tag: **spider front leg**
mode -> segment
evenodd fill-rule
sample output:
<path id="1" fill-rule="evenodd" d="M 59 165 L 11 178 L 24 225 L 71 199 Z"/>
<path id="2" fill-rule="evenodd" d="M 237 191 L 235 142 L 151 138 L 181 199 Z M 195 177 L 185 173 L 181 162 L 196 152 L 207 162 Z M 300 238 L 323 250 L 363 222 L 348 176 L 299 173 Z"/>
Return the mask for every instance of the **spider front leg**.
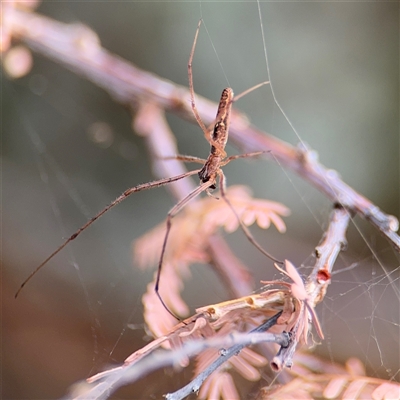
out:
<path id="1" fill-rule="evenodd" d="M 203 164 L 207 161 L 206 160 L 198 157 L 192 156 L 181 155 L 178 155 L 174 156 L 162 157 L 163 160 L 176 160 L 186 162 L 190 162 Z"/>
<path id="2" fill-rule="evenodd" d="M 213 130 L 215 131 L 217 125 L 221 119 L 220 115 L 220 111 L 222 106 L 227 109 L 226 113 L 229 115 L 233 100 L 233 92 L 231 88 L 224 89 L 220 102 L 216 118 L 210 126 L 210 128 L 207 128 L 201 118 L 197 109 L 195 101 L 195 94 L 194 90 L 193 77 L 192 64 L 198 36 L 202 20 L 200 20 L 198 24 L 195 36 L 190 55 L 188 63 L 188 72 L 189 88 L 191 101 L 191 105 L 192 111 L 196 120 L 198 124 L 202 130 L 206 139 L 225 159 L 226 155 L 224 148 L 226 143 L 220 143 L 216 140 L 214 140 Z M 230 91 L 230 95 L 227 101 L 223 101 L 224 92 L 228 90 Z"/>
<path id="3" fill-rule="evenodd" d="M 32 278 L 42 268 L 60 252 L 72 241 L 76 239 L 80 234 L 101 217 L 112 208 L 119 204 L 132 194 L 140 191 L 166 185 L 166 184 L 177 181 L 184 178 L 199 173 L 196 169 L 195 171 L 190 171 L 174 177 L 166 178 L 151 182 L 135 186 L 126 190 L 118 197 L 82 226 L 51 254 L 37 267 L 33 270 L 29 276 L 23 281 L 15 295 L 16 299 L 23 288 Z"/>
<path id="4" fill-rule="evenodd" d="M 263 154 L 270 153 L 269 149 L 265 151 L 262 151 L 247 153 L 236 155 L 231 156 L 225 159 L 221 164 L 221 166 L 225 166 L 226 165 L 233 160 L 244 158 L 256 157 L 261 155 Z"/>

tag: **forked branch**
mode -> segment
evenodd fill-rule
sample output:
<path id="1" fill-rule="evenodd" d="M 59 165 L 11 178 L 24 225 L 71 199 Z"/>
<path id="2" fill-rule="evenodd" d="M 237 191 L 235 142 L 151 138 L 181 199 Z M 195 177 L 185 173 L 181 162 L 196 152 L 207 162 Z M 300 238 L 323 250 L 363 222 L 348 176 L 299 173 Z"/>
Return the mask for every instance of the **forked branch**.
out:
<path id="1" fill-rule="evenodd" d="M 149 344 L 149 351 L 139 351 L 125 361 L 124 365 L 96 375 L 88 379 L 86 383 L 80 383 L 75 389 L 74 400 L 93 398 L 100 399 L 108 397 L 121 386 L 134 382 L 159 368 L 186 363 L 186 359 L 190 358 L 210 348 L 226 349 L 218 360 L 197 380 L 188 385 L 182 392 L 169 395 L 171 399 L 183 398 L 197 389 L 205 379 L 220 365 L 236 354 L 245 347 L 261 343 L 275 343 L 283 347 L 288 345 L 288 335 L 284 333 L 271 333 L 267 332 L 277 321 L 282 312 L 278 312 L 253 331 L 246 333 L 237 333 L 218 337 L 214 336 L 207 339 L 190 340 L 177 349 L 170 351 L 163 351 L 159 349 L 159 345 L 168 338 L 161 338 Z M 179 324 L 176 328 L 190 326 L 196 318 L 201 318 L 201 313 Z"/>
<path id="2" fill-rule="evenodd" d="M 352 212 L 336 204 L 330 216 L 328 229 L 324 234 L 319 245 L 315 249 L 316 262 L 311 273 L 307 278 L 306 289 L 310 296 L 310 301 L 314 307 L 323 300 L 328 286 L 331 280 L 331 275 L 333 267 L 339 252 L 347 248 L 346 232 L 352 216 Z"/>
<path id="3" fill-rule="evenodd" d="M 220 350 L 220 356 L 194 379 L 188 384 L 174 393 L 168 394 L 165 396 L 167 400 L 181 400 L 189 395 L 198 391 L 205 380 L 218 368 L 232 357 L 238 354 L 244 347 L 248 346 L 248 343 L 238 343 L 226 349 Z M 280 311 L 261 325 L 255 328 L 249 332 L 249 338 L 258 333 L 266 332 L 277 323 L 278 319 L 281 315 L 283 311 Z M 272 336 L 271 338 L 275 343 L 280 344 L 281 348 L 286 348 L 289 344 L 289 336 L 285 331 L 281 334 L 276 335 L 276 337 Z M 260 335 L 261 340 L 264 337 Z"/>

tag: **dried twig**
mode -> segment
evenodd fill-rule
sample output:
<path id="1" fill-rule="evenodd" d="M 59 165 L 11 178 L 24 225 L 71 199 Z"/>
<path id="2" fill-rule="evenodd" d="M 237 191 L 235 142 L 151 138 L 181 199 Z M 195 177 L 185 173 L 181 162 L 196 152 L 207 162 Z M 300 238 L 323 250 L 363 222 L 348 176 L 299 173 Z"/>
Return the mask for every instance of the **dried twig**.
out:
<path id="1" fill-rule="evenodd" d="M 307 279 L 306 290 L 310 297 L 310 301 L 314 306 L 321 302 L 326 294 L 327 286 L 329 285 L 333 266 L 340 251 L 346 249 L 347 243 L 345 235 L 351 218 L 351 212 L 339 205 L 337 205 L 331 213 L 328 229 L 324 234 L 320 244 L 315 248 L 316 262 L 311 273 Z"/>
<path id="2" fill-rule="evenodd" d="M 237 354 L 248 344 L 242 343 L 234 345 L 227 349 L 220 350 L 220 356 L 194 379 L 188 384 L 174 393 L 168 394 L 165 397 L 169 400 L 179 400 L 185 398 L 190 394 L 198 391 L 205 380 L 224 363 Z M 258 333 L 264 332 L 268 330 L 277 323 L 278 319 L 281 315 L 283 311 L 280 311 L 261 325 L 254 329 L 249 333 L 249 337 L 252 337 Z M 289 335 L 284 332 L 281 334 L 272 335 L 273 340 L 266 339 L 265 341 L 271 341 L 277 343 L 283 348 L 287 347 L 289 344 Z M 263 338 L 262 334 L 259 338 Z M 253 338 L 256 339 L 257 335 Z"/>
<path id="3" fill-rule="evenodd" d="M 340 251 L 346 248 L 346 240 L 345 235 L 351 216 L 349 211 L 338 205 L 337 205 L 331 213 L 329 225 L 327 230 L 324 234 L 320 244 L 316 248 L 316 262 L 311 273 L 308 277 L 305 286 L 297 272 L 290 263 L 286 262 L 286 271 L 282 270 L 278 267 L 282 272 L 290 277 L 294 282 L 290 287 L 293 296 L 302 302 L 302 308 L 303 318 L 299 318 L 299 323 L 294 326 L 291 332 L 290 342 L 288 346 L 282 347 L 277 355 L 271 360 L 271 365 L 274 370 L 279 371 L 285 366 L 291 368 L 293 361 L 293 356 L 299 340 L 303 334 L 303 341 L 307 341 L 308 330 L 301 326 L 308 318 L 309 313 L 316 328 L 318 334 L 323 340 L 323 334 L 314 309 L 317 304 L 322 301 L 325 296 L 330 279 L 333 266 Z"/>
<path id="4" fill-rule="evenodd" d="M 207 339 L 195 340 L 190 340 L 178 349 L 170 351 L 149 351 L 144 353 L 121 366 L 99 374 L 91 378 L 88 383 L 83 382 L 76 385 L 68 398 L 72 395 L 74 399 L 101 399 L 106 398 L 121 386 L 134 382 L 153 371 L 167 366 L 180 365 L 187 359 L 209 348 L 228 348 L 221 357 L 220 365 L 221 364 L 247 346 L 267 342 L 277 343 L 281 346 L 287 346 L 288 342 L 287 334 L 283 333 L 279 334 L 264 332 L 276 323 L 281 311 L 250 333 L 236 333 L 221 337 L 212 337 Z M 208 376 L 203 375 L 203 381 Z M 174 396 L 170 398 L 184 398 Z M 214 369 L 218 367 L 214 365 Z M 154 348 L 157 348 L 156 343 Z"/>

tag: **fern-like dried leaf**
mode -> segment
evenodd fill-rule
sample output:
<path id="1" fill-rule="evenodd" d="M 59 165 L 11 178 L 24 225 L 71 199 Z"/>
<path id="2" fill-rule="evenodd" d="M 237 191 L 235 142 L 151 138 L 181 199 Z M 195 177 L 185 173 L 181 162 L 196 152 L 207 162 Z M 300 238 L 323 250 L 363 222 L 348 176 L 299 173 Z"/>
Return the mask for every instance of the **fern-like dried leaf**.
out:
<path id="1" fill-rule="evenodd" d="M 221 371 L 216 371 L 205 381 L 201 388 L 199 392 L 199 399 L 213 399 L 234 400 L 240 400 L 240 397 L 233 379 L 229 372 Z"/>
<path id="2" fill-rule="evenodd" d="M 165 260 L 182 264 L 189 264 L 195 262 L 206 262 L 209 258 L 205 251 L 207 240 L 219 227 L 223 227 L 229 232 L 233 232 L 238 228 L 239 224 L 228 205 L 221 199 L 207 197 L 199 200 L 188 206 L 173 221 L 165 256 Z M 243 186 L 233 186 L 227 190 L 227 196 L 244 224 L 248 226 L 256 222 L 263 229 L 269 228 L 271 221 L 281 233 L 285 232 L 286 227 L 280 216 L 289 215 L 289 209 L 280 203 L 256 199 L 251 197 L 247 188 Z M 142 268 L 156 265 L 159 257 L 157 250 L 161 251 L 161 247 L 165 234 L 165 223 L 162 223 L 136 241 L 133 248 L 135 264 Z"/>
<path id="3" fill-rule="evenodd" d="M 98 387 L 109 377 L 123 375 L 124 368 L 131 367 L 161 347 L 173 349 L 179 349 L 189 341 L 198 339 L 202 340 L 207 339 L 228 338 L 233 332 L 243 333 L 248 332 L 261 325 L 278 312 L 283 311 L 276 324 L 267 331 L 275 333 L 289 332 L 293 345 L 293 351 L 297 346 L 296 331 L 301 330 L 300 338 L 307 336 L 310 326 L 304 300 L 295 299 L 289 285 L 276 280 L 276 282 L 270 282 L 271 287 L 259 294 L 255 294 L 224 302 L 199 308 L 196 314 L 171 328 L 168 333 L 162 334 L 168 327 L 164 320 L 164 326 L 159 324 L 157 333 L 161 336 L 134 353 L 126 359 L 124 365 L 99 374 L 87 380 Z M 217 398 L 230 399 L 240 398 L 230 373 L 233 369 L 249 381 L 255 381 L 261 378 L 259 368 L 264 366 L 268 360 L 253 349 L 243 348 L 238 354 L 232 357 L 216 369 L 206 380 L 200 391 L 201 398 L 213 399 Z M 197 375 L 206 370 L 220 355 L 218 349 L 207 347 L 197 355 L 195 371 Z M 178 363 L 183 367 L 188 365 L 189 361 L 188 357 L 179 356 L 178 360 L 174 361 L 174 366 Z M 280 367 L 291 364 L 293 353 L 283 358 Z M 313 380 L 303 387 L 304 393 L 308 393 L 307 387 L 318 387 L 318 382 Z M 270 349 L 274 353 L 279 349 L 274 346 Z M 158 315 L 155 311 L 154 318 Z"/>
<path id="4" fill-rule="evenodd" d="M 369 377 L 362 376 L 340 375 L 320 375 L 311 373 L 297 378 L 283 386 L 278 386 L 261 389 L 257 400 L 288 400 L 307 399 L 311 400 L 315 399 L 344 400 L 396 400 L 400 399 L 400 384 Z"/>
<path id="5" fill-rule="evenodd" d="M 321 359 L 315 355 L 302 351 L 296 353 L 294 359 L 295 363 L 291 372 L 296 378 L 285 385 L 278 385 L 262 388 L 258 395 L 257 400 L 273 400 L 307 399 L 352 400 L 400 400 L 400 384 L 396 382 L 383 380 L 366 376 L 363 363 L 359 360 L 355 358 L 351 358 L 346 362 L 345 366 Z"/>
<path id="6" fill-rule="evenodd" d="M 238 228 L 239 222 L 225 201 L 207 197 L 188 205 L 173 221 L 164 258 L 164 263 L 160 282 L 168 282 L 168 284 L 160 284 L 160 293 L 168 308 L 180 316 L 187 315 L 188 308 L 179 295 L 183 287 L 182 277 L 188 274 L 188 266 L 193 263 L 202 263 L 211 261 L 208 250 L 209 238 L 221 227 L 230 232 Z M 288 208 L 278 203 L 264 200 L 253 199 L 245 186 L 234 186 L 227 190 L 227 196 L 244 224 L 249 225 L 256 221 L 261 228 L 269 228 L 271 221 L 281 233 L 287 229 L 281 217 L 289 214 Z M 135 263 L 141 268 L 157 265 L 166 229 L 164 222 L 136 241 L 133 248 Z M 170 315 L 161 305 L 154 293 L 154 281 L 148 286 L 143 302 L 145 309 L 144 316 L 149 328 L 156 337 L 166 334 L 174 325 Z"/>

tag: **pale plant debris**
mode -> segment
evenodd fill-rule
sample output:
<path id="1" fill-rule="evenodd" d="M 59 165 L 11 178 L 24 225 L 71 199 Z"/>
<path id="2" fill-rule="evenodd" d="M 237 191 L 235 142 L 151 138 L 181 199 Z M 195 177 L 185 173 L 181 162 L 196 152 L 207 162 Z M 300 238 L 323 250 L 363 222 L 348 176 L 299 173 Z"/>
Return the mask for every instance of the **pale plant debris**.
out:
<path id="1" fill-rule="evenodd" d="M 281 290 L 271 289 L 262 293 L 248 296 L 242 298 L 200 308 L 195 315 L 183 321 L 177 325 L 165 335 L 158 338 L 134 353 L 125 360 L 125 365 L 133 364 L 145 356 L 162 346 L 170 348 L 177 348 L 189 340 L 201 338 L 209 338 L 215 336 L 221 331 L 221 335 L 226 332 L 249 330 L 248 328 L 256 326 L 282 309 L 287 299 L 289 293 L 286 289 Z M 285 330 L 287 321 L 278 321 L 278 325 L 274 327 L 279 333 Z M 99 374 L 89 380 L 90 383 L 102 377 L 109 372 Z"/>
<path id="2" fill-rule="evenodd" d="M 234 380 L 232 376 L 229 372 L 221 371 L 217 371 L 213 374 L 205 381 L 200 390 L 198 396 L 199 399 L 221 399 L 219 398 L 234 400 L 240 400 L 240 396 L 237 390 Z"/>
<path id="3" fill-rule="evenodd" d="M 184 360 L 197 354 L 211 347 L 221 348 L 221 353 L 221 357 L 227 357 L 226 355 L 230 350 L 230 357 L 236 355 L 236 353 L 246 346 L 253 345 L 259 343 L 276 343 L 282 346 L 286 346 L 288 342 L 287 334 L 276 334 L 260 331 L 252 333 L 236 334 L 231 334 L 227 337 L 217 338 L 213 337 L 205 339 L 195 340 L 190 340 L 181 347 L 177 349 L 169 351 L 165 350 L 157 351 L 150 351 L 150 346 L 146 346 L 148 351 L 144 354 L 135 354 L 136 359 L 130 363 L 126 362 L 124 365 L 107 370 L 92 377 L 83 382 L 79 382 L 71 388 L 70 394 L 65 399 L 76 399 L 85 400 L 94 398 L 99 399 L 107 398 L 113 392 L 123 385 L 134 382 L 153 371 L 165 367 L 182 365 Z M 267 325 L 269 321 L 275 322 L 278 313 L 267 321 L 260 327 Z M 172 399 L 177 397 L 173 394 L 165 396 Z M 226 351 L 222 351 L 225 346 L 231 346 Z M 199 390 L 199 386 L 196 390 L 188 389 L 192 392 Z M 199 375 L 196 379 L 201 378 Z"/>
<path id="4" fill-rule="evenodd" d="M 318 399 L 325 400 L 396 400 L 400 399 L 400 384 L 396 382 L 392 382 L 366 376 L 364 366 L 361 361 L 355 358 L 349 358 L 344 366 L 331 361 L 327 362 L 316 356 L 299 350 L 295 355 L 293 368 L 289 372 L 294 375 L 295 379 L 284 385 L 275 385 L 268 387 L 262 388 L 257 396 L 257 400 L 295 400 L 299 399 L 310 400 Z"/>
<path id="5" fill-rule="evenodd" d="M 285 265 L 286 271 L 279 267 L 279 265 L 275 264 L 275 267 L 281 272 L 288 277 L 294 281 L 290 286 L 290 289 L 293 296 L 296 299 L 303 302 L 302 309 L 304 316 L 303 320 L 311 319 L 315 326 L 317 332 L 321 339 L 324 339 L 324 336 L 322 332 L 318 318 L 314 310 L 315 304 L 311 304 L 310 302 L 312 299 L 307 290 L 302 279 L 293 264 L 286 260 Z M 297 331 L 296 335 L 304 334 L 303 340 L 306 344 L 307 340 L 307 333 L 304 327 L 300 327 Z M 299 336 L 297 336 L 297 340 L 299 340 Z"/>
<path id="6" fill-rule="evenodd" d="M 95 375 L 72 389 L 71 397 L 78 399 L 99 398 L 106 398 L 120 386 L 136 380 L 156 369 L 170 365 L 183 367 L 187 365 L 188 359 L 211 347 L 221 349 L 221 356 L 208 367 L 209 372 L 204 371 L 196 377 L 198 387 L 218 367 L 231 357 L 234 356 L 246 346 L 264 342 L 276 343 L 282 346 L 288 345 L 288 335 L 284 333 L 280 334 L 265 332 L 276 324 L 281 312 L 274 314 L 250 332 L 240 334 L 230 332 L 228 336 L 214 335 L 213 323 L 209 321 L 210 316 L 204 313 L 199 313 L 175 326 L 173 330 L 166 336 L 157 339 L 137 351 L 127 358 L 122 366 L 116 367 Z M 170 343 L 171 351 L 157 351 L 166 340 Z M 246 359 L 258 363 L 263 359 L 247 355 Z M 190 392 L 196 391 L 189 385 L 186 389 Z M 166 395 L 171 399 L 176 398 L 176 394 Z"/>
<path id="7" fill-rule="evenodd" d="M 242 298 L 200 308 L 196 311 L 210 316 L 214 329 L 219 328 L 218 332 L 233 331 L 247 329 L 258 324 L 260 316 L 268 310 L 282 310 L 276 324 L 270 331 L 288 332 L 290 340 L 287 346 L 281 346 L 276 354 L 269 362 L 273 371 L 280 371 L 285 367 L 292 368 L 297 348 L 301 346 L 309 345 L 308 340 L 312 323 L 321 339 L 324 337 L 314 308 L 323 298 L 330 281 L 330 274 L 339 251 L 343 248 L 346 242 L 345 235 L 350 217 L 350 213 L 342 207 L 335 206 L 331 214 L 329 227 L 316 251 L 316 263 L 305 284 L 294 265 L 286 260 L 285 265 L 285 270 L 276 266 L 281 273 L 293 282 L 276 281 L 264 282 L 269 284 L 268 289 L 258 295 L 247 296 Z M 233 367 L 243 376 L 256 377 L 252 370 L 254 366 L 240 360 L 234 366 L 230 360 L 221 369 L 214 372 L 205 381 L 206 387 L 202 393 L 204 397 L 216 394 L 224 398 L 221 382 L 233 382 L 225 377 Z M 199 376 L 203 373 L 207 365 L 218 359 L 218 353 L 211 349 L 197 356 L 197 363 L 198 367 L 195 372 Z M 298 398 L 302 398 L 304 389 L 304 398 L 308 398 L 308 391 L 315 387 L 317 383 L 313 382 L 308 386 L 304 386 L 298 392 Z M 229 387 L 229 393 L 235 393 L 235 388 Z M 183 393 L 189 393 L 185 386 Z M 189 383 L 189 388 L 194 390 L 197 386 L 191 388 Z"/>
<path id="8" fill-rule="evenodd" d="M 224 399 L 241 399 L 231 374 L 233 369 L 246 379 L 250 381 L 258 381 L 261 377 L 260 368 L 264 367 L 268 362 L 267 358 L 248 348 L 244 348 L 237 355 L 226 362 L 206 379 L 200 389 L 199 394 L 199 399 L 213 399 L 222 397 Z M 220 351 L 217 349 L 208 349 L 197 357 L 194 375 L 198 376 L 203 370 L 220 356 Z"/>
<path id="9" fill-rule="evenodd" d="M 189 394 L 198 392 L 205 381 L 218 372 L 222 366 L 227 364 L 232 358 L 240 356 L 240 353 L 246 345 L 242 343 L 238 343 L 228 348 L 224 347 L 220 349 L 220 353 L 218 357 L 200 372 L 196 376 L 193 380 L 183 387 L 173 393 L 169 393 L 165 396 L 167 400 L 180 400 L 188 396 Z M 253 335 L 262 335 L 261 339 L 264 340 L 264 332 L 268 331 L 275 326 L 282 312 L 280 311 L 253 329 L 248 333 L 249 337 Z M 271 333 L 267 334 L 272 336 L 265 342 L 274 342 L 278 344 L 282 347 L 288 347 L 290 335 L 285 332 L 282 333 L 275 335 Z M 213 380 L 216 384 L 217 387 L 210 386 L 209 389 L 219 397 L 220 392 L 221 385 L 219 380 Z M 235 392 L 234 388 L 229 392 Z M 240 372 L 243 373 L 243 367 Z M 256 341 L 251 344 L 258 343 Z"/>
<path id="10" fill-rule="evenodd" d="M 311 373 L 316 374 L 320 373 L 327 374 L 339 374 L 337 375 L 346 374 L 353 371 L 348 367 L 341 364 L 336 363 L 331 360 L 326 360 L 319 357 L 313 353 L 301 349 L 294 355 L 294 363 L 292 368 L 288 370 L 291 375 L 295 377 L 305 375 Z"/>
<path id="11" fill-rule="evenodd" d="M 199 308 L 196 314 L 177 325 L 167 334 L 158 338 L 126 359 L 124 366 L 132 365 L 161 347 L 166 347 L 177 350 L 190 340 L 199 339 L 225 337 L 235 332 L 252 332 L 265 321 L 276 315 L 276 323 L 267 331 L 273 334 L 281 334 L 289 331 L 289 340 L 286 346 L 279 348 L 276 356 L 271 362 L 271 366 L 276 370 L 292 364 L 292 357 L 297 344 L 305 344 L 310 330 L 309 315 L 302 310 L 307 310 L 304 304 L 304 300 L 294 298 L 292 292 L 285 283 L 278 281 L 270 283 L 287 288 L 280 289 L 272 287 L 259 294 L 250 295 L 245 297 Z M 263 356 L 252 350 L 240 348 L 240 352 L 223 364 L 215 371 L 211 369 L 210 375 L 202 376 L 206 382 L 206 389 L 203 389 L 202 395 L 207 396 L 214 393 L 218 393 L 224 396 L 228 393 L 233 394 L 236 389 L 232 386 L 225 389 L 220 382 L 234 382 L 225 375 L 234 369 L 245 378 L 254 381 L 262 377 L 257 369 L 265 365 L 268 360 Z M 195 376 L 199 377 L 206 370 L 221 358 L 219 349 L 204 349 L 196 358 Z M 89 380 L 92 384 L 121 368 L 117 368 L 97 375 Z M 286 348 L 290 350 L 279 365 L 275 360 Z M 189 358 L 181 357 L 179 361 L 181 367 L 188 366 Z M 194 389 L 189 384 L 189 392 Z M 181 398 L 174 395 L 170 398 Z"/>
<path id="12" fill-rule="evenodd" d="M 269 362 L 266 358 L 252 350 L 245 347 L 237 356 L 232 358 L 224 364 L 221 370 L 229 371 L 230 369 L 234 369 L 246 379 L 251 381 L 255 381 L 259 380 L 261 376 L 258 368 L 265 366 Z M 196 360 L 196 366 L 194 374 L 195 376 L 205 369 L 210 364 L 216 360 L 220 355 L 220 350 L 216 349 L 208 349 L 199 355 Z M 218 336 L 225 336 L 232 332 L 232 326 L 226 324 L 217 333 Z"/>
<path id="13" fill-rule="evenodd" d="M 225 202 L 211 197 L 205 197 L 194 202 L 175 217 L 171 230 L 168 247 L 165 254 L 165 261 L 168 262 L 189 264 L 195 262 L 209 262 L 209 257 L 205 250 L 205 244 L 211 235 L 215 233 L 219 227 L 223 227 L 227 232 L 232 233 L 239 227 L 239 221 L 233 217 L 232 212 Z M 249 226 L 255 223 L 261 228 L 266 229 L 270 227 L 271 222 L 281 234 L 287 230 L 281 216 L 287 216 L 291 213 L 288 208 L 280 203 L 261 199 L 253 199 L 249 190 L 246 186 L 235 185 L 228 188 L 226 192 L 227 196 L 244 224 Z M 158 254 L 153 250 L 161 247 L 165 234 L 165 223 L 163 222 L 136 241 L 134 247 L 134 261 L 140 268 L 153 267 L 158 261 Z"/>
<path id="14" fill-rule="evenodd" d="M 316 399 L 337 400 L 396 400 L 400 399 L 400 384 L 396 382 L 390 382 L 380 379 L 363 376 L 323 374 L 314 374 L 310 373 L 298 377 L 286 384 L 273 387 L 262 388 L 256 400 L 312 400 Z"/>
<path id="15" fill-rule="evenodd" d="M 169 285 L 161 285 L 159 290 L 162 298 L 169 309 L 180 316 L 188 315 L 188 307 L 180 296 L 183 285 L 182 278 L 188 277 L 190 272 L 188 267 L 194 263 L 208 263 L 212 261 L 208 250 L 210 238 L 221 227 L 230 233 L 240 226 L 226 202 L 210 197 L 205 197 L 189 205 L 174 219 L 174 223 L 171 227 L 167 248 L 165 252 L 163 268 L 159 279 Z M 266 229 L 272 224 L 283 234 L 286 228 L 281 216 L 289 215 L 289 209 L 281 204 L 276 202 L 252 198 L 249 189 L 243 186 L 233 186 L 227 189 L 226 195 L 242 221 L 247 226 L 257 222 L 259 227 Z M 166 334 L 175 324 L 174 318 L 163 309 L 154 290 L 157 274 L 148 286 L 146 293 L 143 297 L 144 313 L 145 320 L 150 330 L 156 337 Z M 165 237 L 165 223 L 162 223 L 136 241 L 134 247 L 134 263 L 141 268 L 146 268 L 157 264 L 161 247 Z"/>

